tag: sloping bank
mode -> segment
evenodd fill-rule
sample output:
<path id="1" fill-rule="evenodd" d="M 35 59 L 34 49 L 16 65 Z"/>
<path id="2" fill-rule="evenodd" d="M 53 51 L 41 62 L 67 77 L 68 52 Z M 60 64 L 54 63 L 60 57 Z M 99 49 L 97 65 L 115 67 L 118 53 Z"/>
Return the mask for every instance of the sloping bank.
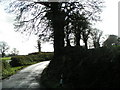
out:
<path id="1" fill-rule="evenodd" d="M 66 49 L 65 47 L 64 59 L 58 62 L 57 60 L 52 60 L 49 65 L 43 72 L 41 78 L 41 84 L 48 88 L 120 88 L 120 51 L 120 47 L 116 47 L 108 48 L 104 47 L 96 49 L 86 50 L 84 48 L 78 47 L 67 47 Z M 61 79 L 62 77 L 62 81 Z"/>

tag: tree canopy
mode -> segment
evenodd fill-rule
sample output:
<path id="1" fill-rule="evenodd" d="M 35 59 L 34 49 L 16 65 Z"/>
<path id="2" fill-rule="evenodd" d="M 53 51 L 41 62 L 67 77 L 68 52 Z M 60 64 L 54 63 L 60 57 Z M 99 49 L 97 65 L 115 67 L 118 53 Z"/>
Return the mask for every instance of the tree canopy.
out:
<path id="1" fill-rule="evenodd" d="M 24 32 L 31 34 L 31 33 L 38 34 L 44 37 L 43 38 L 43 39 L 50 40 L 51 36 L 54 41 L 54 52 L 59 54 L 60 52 L 61 54 L 61 48 L 65 47 L 64 46 L 65 31 L 65 27 L 68 26 L 73 23 L 74 28 L 76 28 L 77 29 L 73 29 L 74 31 L 78 30 L 79 31 L 77 28 L 81 25 L 82 27 L 83 25 L 79 21 L 78 19 L 82 18 L 80 17 L 82 16 L 87 19 L 90 23 L 94 21 L 99 21 L 100 19 L 100 14 L 102 11 L 103 4 L 103 0 L 98 0 L 100 1 L 94 0 L 79 0 L 76 2 L 69 2 L 71 1 L 65 2 L 31 2 L 19 0 L 20 1 L 15 1 L 10 4 L 10 8 L 9 11 L 12 12 L 16 13 L 16 23 L 14 24 L 17 31 Z M 76 24 L 77 26 L 77 22 L 79 26 L 75 27 Z M 76 22 L 76 23 L 74 26 L 74 22 Z M 70 31 L 69 33 L 71 33 Z M 84 24 L 85 26 L 85 23 Z"/>
<path id="2" fill-rule="evenodd" d="M 10 12 L 14 12 L 16 15 L 16 20 L 15 18 L 16 23 L 14 24 L 17 31 L 25 32 L 30 34 L 32 33 L 37 34 L 46 35 L 45 32 L 49 31 L 49 33 L 48 33 L 49 35 L 52 28 L 51 27 L 51 21 L 50 17 L 52 16 L 52 13 L 50 9 L 51 9 L 51 4 L 54 2 L 32 2 L 20 0 L 19 1 L 15 1 L 10 3 L 10 7 L 8 7 L 9 11 Z M 61 10 L 59 10 L 65 12 L 65 21 L 68 18 L 72 18 L 71 16 L 77 12 L 78 12 L 78 14 L 82 15 L 84 14 L 86 18 L 87 18 L 92 21 L 96 21 L 100 19 L 100 17 L 99 12 L 100 14 L 102 10 L 101 7 L 103 7 L 103 2 L 102 0 L 96 1 L 98 0 L 79 0 L 79 2 L 60 2 L 58 3 Z"/>

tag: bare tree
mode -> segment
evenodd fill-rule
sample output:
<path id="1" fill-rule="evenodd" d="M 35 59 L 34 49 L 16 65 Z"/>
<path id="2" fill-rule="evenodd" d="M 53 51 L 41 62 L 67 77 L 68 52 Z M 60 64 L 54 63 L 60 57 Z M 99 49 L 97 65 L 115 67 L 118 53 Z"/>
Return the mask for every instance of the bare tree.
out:
<path id="1" fill-rule="evenodd" d="M 100 40 L 102 36 L 103 32 L 104 31 L 99 30 L 95 28 L 95 30 L 94 28 L 91 32 L 91 38 L 93 42 L 94 48 L 99 48 L 100 46 Z"/>
<path id="2" fill-rule="evenodd" d="M 13 48 L 12 52 L 11 50 L 11 55 L 14 55 L 12 56 L 17 55 L 19 54 L 19 51 L 15 48 Z"/>
<path id="3" fill-rule="evenodd" d="M 38 52 L 41 52 L 41 44 L 40 40 L 37 40 L 38 50 Z"/>
<path id="4" fill-rule="evenodd" d="M 35 46 L 38 50 L 38 52 L 41 52 L 41 36 L 39 34 L 38 38 L 39 37 L 37 41 L 37 46 Z"/>
<path id="5" fill-rule="evenodd" d="M 29 2 L 21 0 L 11 3 L 10 6 L 11 12 L 15 12 L 17 16 L 15 25 L 18 31 L 25 32 L 29 33 L 30 34 L 32 33 L 36 34 L 40 34 L 44 36 L 51 36 L 51 34 L 53 34 L 54 42 L 54 54 L 56 57 L 62 54 L 62 49 L 64 46 L 64 37 L 65 37 L 64 33 L 65 21 L 68 16 L 69 20 L 70 20 L 72 14 L 74 14 L 77 12 L 79 12 L 79 14 L 84 14 L 89 20 L 93 20 L 95 21 L 99 20 L 100 17 L 99 14 L 101 11 L 102 4 L 102 0 L 96 1 L 98 0 L 80 0 L 77 2 Z"/>
<path id="6" fill-rule="evenodd" d="M 9 47 L 7 43 L 3 41 L 1 41 L 0 44 L 0 52 L 2 55 L 2 57 L 4 57 L 6 52 L 8 51 Z"/>

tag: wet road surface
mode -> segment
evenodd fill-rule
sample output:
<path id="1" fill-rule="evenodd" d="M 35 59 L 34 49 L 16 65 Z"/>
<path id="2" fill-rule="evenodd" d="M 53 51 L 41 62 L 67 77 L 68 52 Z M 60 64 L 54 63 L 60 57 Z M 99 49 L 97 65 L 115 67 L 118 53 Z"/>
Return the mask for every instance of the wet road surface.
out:
<path id="1" fill-rule="evenodd" d="M 40 86 L 38 82 L 40 75 L 45 67 L 49 64 L 50 61 L 43 61 L 45 62 L 41 62 L 27 67 L 23 69 L 16 74 L 7 79 L 3 80 L 2 83 L 2 90 L 6 90 L 5 89 L 7 90 L 9 88 L 11 90 L 15 90 L 13 89 L 18 90 L 22 90 L 20 89 L 24 90 L 22 89 L 29 90 L 30 88 L 40 88 Z M 33 89 L 35 90 L 37 89 Z"/>

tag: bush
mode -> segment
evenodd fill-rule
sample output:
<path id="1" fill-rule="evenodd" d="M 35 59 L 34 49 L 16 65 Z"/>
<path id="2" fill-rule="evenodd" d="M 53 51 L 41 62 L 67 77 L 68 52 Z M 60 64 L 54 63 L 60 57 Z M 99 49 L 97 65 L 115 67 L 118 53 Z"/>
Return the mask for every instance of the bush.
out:
<path id="1" fill-rule="evenodd" d="M 2 69 L 9 69 L 11 67 L 9 63 L 5 61 L 2 61 Z"/>
<path id="2" fill-rule="evenodd" d="M 2 78 L 8 77 L 7 76 L 10 71 L 12 71 L 10 69 L 11 67 L 9 63 L 5 61 L 2 61 Z"/>
<path id="3" fill-rule="evenodd" d="M 22 56 L 14 56 L 11 58 L 12 62 L 11 60 L 10 65 L 14 67 L 17 66 L 21 66 L 28 65 L 32 64 L 32 59 L 31 58 L 24 55 L 20 55 Z"/>
<path id="4" fill-rule="evenodd" d="M 11 57 L 12 62 L 11 60 L 10 65 L 15 67 L 16 66 L 21 66 L 28 65 L 42 61 L 49 60 L 51 60 L 53 57 L 53 53 L 34 53 L 36 54 L 23 55 L 19 56 L 15 56 Z"/>
<path id="5" fill-rule="evenodd" d="M 87 50 L 83 48 L 77 47 L 68 47 L 64 49 L 64 56 L 63 60 L 52 60 L 48 66 L 43 72 L 41 76 L 41 83 L 50 87 L 54 87 L 57 84 L 55 83 L 59 83 L 61 73 L 63 76 L 63 87 L 66 88 L 97 88 L 101 87 L 106 88 L 104 87 L 111 88 L 120 88 L 119 81 L 120 83 L 120 47 L 116 47 L 108 48 L 104 47 L 100 48 Z"/>
<path id="6" fill-rule="evenodd" d="M 4 79 L 16 73 L 16 71 L 17 71 L 23 68 L 23 66 L 19 67 L 11 67 L 9 63 L 5 61 L 2 61 L 2 79 Z"/>
<path id="7" fill-rule="evenodd" d="M 53 56 L 53 53 L 47 52 L 42 52 L 44 53 L 40 53 L 30 54 L 28 55 L 32 60 L 37 62 L 49 60 L 52 60 Z"/>
<path id="8" fill-rule="evenodd" d="M 45 61 L 46 60 L 52 60 L 53 58 L 53 53 L 49 53 L 47 51 L 46 53 L 42 53 L 38 54 L 38 57 L 42 59 L 41 60 Z M 40 60 L 40 59 L 39 58 L 39 60 Z"/>

